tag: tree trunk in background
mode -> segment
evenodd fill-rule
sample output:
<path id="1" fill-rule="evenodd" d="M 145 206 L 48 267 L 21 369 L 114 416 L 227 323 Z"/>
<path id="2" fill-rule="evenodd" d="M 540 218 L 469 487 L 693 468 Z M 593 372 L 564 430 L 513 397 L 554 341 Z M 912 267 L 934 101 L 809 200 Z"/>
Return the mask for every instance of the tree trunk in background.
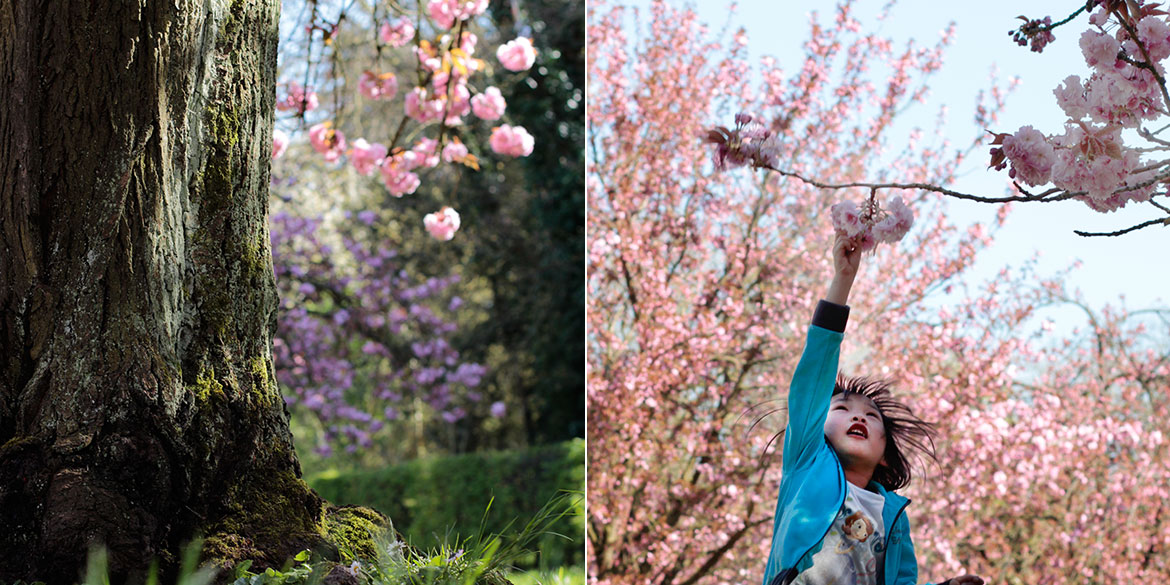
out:
<path id="1" fill-rule="evenodd" d="M 207 537 L 204 551 L 214 558 L 280 563 L 303 548 L 328 548 L 329 509 L 302 481 L 270 356 L 277 302 L 267 225 L 267 204 L 280 0 L 221 0 L 158 2 L 143 0 L 0 0 L 0 552 L 0 581 L 33 578 L 62 583 L 76 578 L 91 542 L 107 545 L 113 575 L 138 574 L 155 556 L 172 565 L 181 544 L 199 533 Z"/>

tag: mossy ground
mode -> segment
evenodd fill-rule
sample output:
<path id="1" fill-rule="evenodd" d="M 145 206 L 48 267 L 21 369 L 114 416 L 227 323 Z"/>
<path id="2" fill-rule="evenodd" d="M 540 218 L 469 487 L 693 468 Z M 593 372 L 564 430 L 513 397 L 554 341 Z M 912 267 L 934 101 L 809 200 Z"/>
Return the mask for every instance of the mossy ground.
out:
<path id="1" fill-rule="evenodd" d="M 334 507 L 321 499 L 300 479 L 290 472 L 262 481 L 252 481 L 229 494 L 228 514 L 211 526 L 203 548 L 204 560 L 224 569 L 231 569 L 247 559 L 254 562 L 253 568 L 279 568 L 300 551 L 309 549 L 317 558 L 344 563 L 359 559 L 377 558 L 377 541 L 386 535 L 390 522 L 384 515 L 372 509 L 354 506 Z"/>

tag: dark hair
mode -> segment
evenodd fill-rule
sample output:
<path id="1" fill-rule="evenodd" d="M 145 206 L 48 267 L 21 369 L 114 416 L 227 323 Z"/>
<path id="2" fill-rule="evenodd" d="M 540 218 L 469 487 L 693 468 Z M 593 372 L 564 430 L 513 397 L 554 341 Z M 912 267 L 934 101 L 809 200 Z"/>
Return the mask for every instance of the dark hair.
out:
<path id="1" fill-rule="evenodd" d="M 884 453 L 885 463 L 874 470 L 873 480 L 889 490 L 896 490 L 907 486 L 912 478 L 910 461 L 903 450 L 908 448 L 937 462 L 934 441 L 936 426 L 915 416 L 911 408 L 893 397 L 890 384 L 885 380 L 863 377 L 852 377 L 838 376 L 832 395 L 859 395 L 870 399 L 880 413 L 887 437 L 886 449 Z"/>

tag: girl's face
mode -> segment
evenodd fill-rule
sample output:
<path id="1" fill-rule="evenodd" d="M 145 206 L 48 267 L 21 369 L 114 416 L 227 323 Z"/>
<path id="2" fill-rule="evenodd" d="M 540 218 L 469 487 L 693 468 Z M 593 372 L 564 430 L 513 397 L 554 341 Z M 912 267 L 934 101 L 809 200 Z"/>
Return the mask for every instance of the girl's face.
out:
<path id="1" fill-rule="evenodd" d="M 836 452 L 845 468 L 870 472 L 883 462 L 887 439 L 885 428 L 879 411 L 871 400 L 859 394 L 837 394 L 831 399 L 829 412 L 824 427 L 824 433 L 830 444 Z"/>

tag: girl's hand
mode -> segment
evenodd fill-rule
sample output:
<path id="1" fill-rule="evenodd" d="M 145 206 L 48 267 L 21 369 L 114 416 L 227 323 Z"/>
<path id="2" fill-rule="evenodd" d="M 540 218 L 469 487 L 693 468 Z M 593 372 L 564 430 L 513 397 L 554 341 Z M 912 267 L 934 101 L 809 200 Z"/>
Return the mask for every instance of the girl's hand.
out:
<path id="1" fill-rule="evenodd" d="M 974 575 L 966 574 L 961 576 L 950 579 L 939 585 L 983 585 L 984 581 L 981 577 Z"/>
<path id="2" fill-rule="evenodd" d="M 854 276 L 859 269 L 861 256 L 860 248 L 849 238 L 840 233 L 836 233 L 833 251 L 834 261 L 836 273 L 848 276 Z"/>
<path id="3" fill-rule="evenodd" d="M 836 236 L 833 248 L 835 271 L 828 293 L 825 299 L 839 305 L 846 305 L 853 282 L 860 266 L 861 250 L 852 240 L 839 233 Z"/>

